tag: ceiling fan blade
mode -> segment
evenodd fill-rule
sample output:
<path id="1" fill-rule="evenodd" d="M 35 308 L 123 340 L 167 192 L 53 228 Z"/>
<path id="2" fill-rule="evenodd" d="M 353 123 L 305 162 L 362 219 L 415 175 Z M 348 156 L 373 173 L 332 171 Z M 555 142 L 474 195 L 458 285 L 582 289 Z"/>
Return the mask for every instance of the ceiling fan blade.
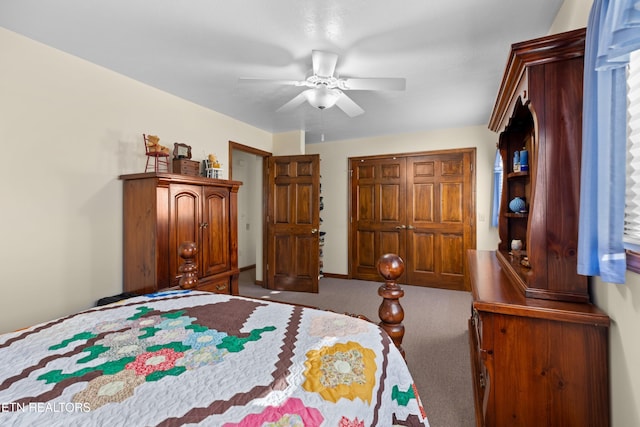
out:
<path id="1" fill-rule="evenodd" d="M 406 86 L 406 78 L 345 78 L 340 80 L 340 84 L 339 87 L 344 90 L 405 90 Z"/>
<path id="2" fill-rule="evenodd" d="M 330 52 L 316 50 L 312 50 L 312 55 L 313 73 L 318 76 L 325 77 L 332 77 L 334 73 L 337 62 L 338 56 L 337 54 Z"/>
<path id="3" fill-rule="evenodd" d="M 360 115 L 364 113 L 364 110 L 350 98 L 345 94 L 341 93 L 337 100 L 335 105 L 336 105 L 342 110 L 350 117 L 355 117 Z"/>
<path id="4" fill-rule="evenodd" d="M 302 86 L 306 83 L 305 81 L 291 80 L 277 79 L 255 78 L 239 78 L 238 81 L 239 83 L 252 84 L 266 84 L 285 85 L 298 86 Z"/>
<path id="5" fill-rule="evenodd" d="M 296 96 L 292 99 L 276 110 L 276 112 L 285 112 L 293 110 L 307 101 L 307 93 L 313 89 L 307 89 Z"/>

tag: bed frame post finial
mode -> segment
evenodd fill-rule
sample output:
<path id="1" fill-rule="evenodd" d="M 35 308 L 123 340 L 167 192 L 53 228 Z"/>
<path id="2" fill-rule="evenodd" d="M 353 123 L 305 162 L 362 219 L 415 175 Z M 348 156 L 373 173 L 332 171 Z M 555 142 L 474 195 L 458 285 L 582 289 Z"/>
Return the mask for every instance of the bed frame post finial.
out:
<path id="1" fill-rule="evenodd" d="M 178 271 L 182 274 L 179 280 L 179 286 L 183 289 L 191 289 L 196 287 L 198 283 L 197 270 L 197 265 L 195 261 L 195 257 L 197 253 L 197 247 L 195 242 L 184 242 L 179 247 L 179 256 L 183 259 L 183 263 L 179 266 Z"/>
<path id="2" fill-rule="evenodd" d="M 404 263 L 401 257 L 395 254 L 384 254 L 379 259 L 377 263 L 378 272 L 384 278 L 385 282 L 378 290 L 379 295 L 384 298 L 379 310 L 379 317 L 381 321 L 378 325 L 385 330 L 401 353 L 405 358 L 405 352 L 401 345 L 404 335 L 405 329 L 402 323 L 404 316 L 404 310 L 400 304 L 399 299 L 404 296 L 404 292 L 400 286 L 396 283 L 397 279 L 404 273 Z"/>

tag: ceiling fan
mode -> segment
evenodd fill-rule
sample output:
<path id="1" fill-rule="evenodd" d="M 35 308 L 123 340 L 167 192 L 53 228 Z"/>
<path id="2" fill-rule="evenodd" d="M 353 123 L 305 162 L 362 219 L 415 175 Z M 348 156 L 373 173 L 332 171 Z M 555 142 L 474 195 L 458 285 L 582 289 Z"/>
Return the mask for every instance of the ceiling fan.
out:
<path id="1" fill-rule="evenodd" d="M 334 75 L 337 62 L 339 56 L 332 52 L 312 50 L 312 74 L 304 80 L 299 81 L 293 80 L 249 79 L 239 79 L 243 81 L 265 82 L 297 86 L 308 88 L 276 110 L 282 112 L 290 111 L 307 102 L 314 107 L 322 110 L 337 106 L 350 117 L 355 117 L 364 113 L 363 109 L 343 92 L 350 90 L 404 90 L 406 86 L 405 78 L 357 78 L 339 77 Z"/>

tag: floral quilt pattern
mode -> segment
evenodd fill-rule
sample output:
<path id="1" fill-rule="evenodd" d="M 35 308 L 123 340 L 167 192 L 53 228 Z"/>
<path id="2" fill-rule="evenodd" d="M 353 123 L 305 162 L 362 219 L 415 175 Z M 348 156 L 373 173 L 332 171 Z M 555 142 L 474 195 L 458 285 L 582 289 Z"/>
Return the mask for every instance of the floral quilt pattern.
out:
<path id="1" fill-rule="evenodd" d="M 175 426 L 193 424 L 216 426 L 388 426 L 393 425 L 428 426 L 425 413 L 406 365 L 386 334 L 374 325 L 359 319 L 312 309 L 238 297 L 193 291 L 176 291 L 138 297 L 83 312 L 17 332 L 0 336 L 0 425 L 37 425 L 44 422 L 47 426 L 122 425 L 154 425 Z"/>

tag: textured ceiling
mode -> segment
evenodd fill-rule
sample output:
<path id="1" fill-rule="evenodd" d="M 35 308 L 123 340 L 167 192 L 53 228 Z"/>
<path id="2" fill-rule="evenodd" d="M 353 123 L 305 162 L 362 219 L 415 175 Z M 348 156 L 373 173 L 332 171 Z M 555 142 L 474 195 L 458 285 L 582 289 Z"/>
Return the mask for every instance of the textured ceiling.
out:
<path id="1" fill-rule="evenodd" d="M 307 143 L 319 141 L 322 133 L 328 141 L 433 129 L 486 124 L 492 108 L 511 43 L 546 35 L 563 0 L 405 0 L 398 2 L 383 0 L 143 0 L 55 0 L 1 0 L 0 5 L 0 26 L 201 105 L 273 133 L 304 129 Z M 335 107 L 321 111 L 305 104 L 291 112 L 285 113 L 275 111 L 305 88 L 300 87 L 238 83 L 240 77 L 303 80 L 311 69 L 312 49 L 333 51 L 339 55 L 336 71 L 342 77 L 404 77 L 407 83 L 406 91 L 348 91 L 348 95 L 366 111 L 353 119 Z"/>

